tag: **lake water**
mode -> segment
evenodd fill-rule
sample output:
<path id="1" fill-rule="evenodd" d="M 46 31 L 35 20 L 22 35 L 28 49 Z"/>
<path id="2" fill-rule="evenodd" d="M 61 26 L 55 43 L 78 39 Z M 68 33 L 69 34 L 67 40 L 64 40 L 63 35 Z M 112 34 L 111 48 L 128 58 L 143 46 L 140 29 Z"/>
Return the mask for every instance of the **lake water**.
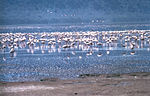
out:
<path id="1" fill-rule="evenodd" d="M 0 29 L 0 42 L 1 40 L 0 47 L 1 47 L 0 52 L 0 81 L 16 82 L 17 81 L 38 81 L 44 78 L 57 78 L 66 79 L 77 78 L 81 74 L 91 74 L 95 73 L 100 74 L 121 73 L 140 72 L 150 72 L 150 33 L 149 28 L 150 30 L 150 24 L 127 24 L 125 25 L 62 25 L 31 25 L 1 26 Z"/>

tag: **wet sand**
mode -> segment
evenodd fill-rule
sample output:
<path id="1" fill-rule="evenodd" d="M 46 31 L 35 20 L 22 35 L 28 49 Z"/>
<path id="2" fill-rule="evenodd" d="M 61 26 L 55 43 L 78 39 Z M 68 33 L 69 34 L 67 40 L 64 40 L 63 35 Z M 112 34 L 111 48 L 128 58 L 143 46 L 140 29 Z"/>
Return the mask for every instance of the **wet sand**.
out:
<path id="1" fill-rule="evenodd" d="M 45 79 L 35 82 L 0 82 L 0 96 L 150 96 L 150 73 L 131 73 L 129 74 L 113 74 L 109 75 L 91 74 L 84 74 L 80 75 L 80 77 L 73 80 L 61 80 L 54 78 L 49 79 Z"/>

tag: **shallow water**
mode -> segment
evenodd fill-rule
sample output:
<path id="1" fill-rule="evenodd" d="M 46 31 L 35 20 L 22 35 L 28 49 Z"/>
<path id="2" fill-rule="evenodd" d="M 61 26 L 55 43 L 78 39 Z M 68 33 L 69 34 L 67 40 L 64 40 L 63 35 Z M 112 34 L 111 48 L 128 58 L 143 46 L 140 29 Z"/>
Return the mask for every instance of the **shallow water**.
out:
<path id="1" fill-rule="evenodd" d="M 66 79 L 75 78 L 82 74 L 90 74 L 97 73 L 102 74 L 119 73 L 142 72 L 150 72 L 150 47 L 149 40 L 148 36 L 150 36 L 150 31 L 148 30 L 144 31 L 140 30 L 138 31 L 111 31 L 115 33 L 111 33 L 110 31 L 93 31 L 93 33 L 89 31 L 79 32 L 61 32 L 56 35 L 52 32 L 38 33 L 40 32 L 34 32 L 29 33 L 24 31 L 20 33 L 7 34 L 7 37 L 5 32 L 1 34 L 0 40 L 4 40 L 6 38 L 8 39 L 12 37 L 15 38 L 21 38 L 26 37 L 26 40 L 22 41 L 18 41 L 14 45 L 15 39 L 12 43 L 8 41 L 4 44 L 8 47 L 2 49 L 3 44 L 1 42 L 0 61 L 0 81 L 7 81 L 11 82 L 20 81 L 38 81 L 44 78 L 53 78 L 53 77 L 57 78 Z M 40 40 L 37 44 L 35 41 L 34 44 L 27 44 L 29 41 L 29 39 L 33 39 Z M 79 41 L 86 38 L 88 40 L 92 38 L 91 45 L 86 42 Z M 64 41 L 63 38 L 70 38 L 78 41 Z M 116 41 L 106 42 L 114 37 L 118 39 Z M 74 45 L 67 48 L 63 47 L 65 45 L 70 45 L 74 42 Z M 11 48 L 11 44 L 13 44 L 14 52 L 10 53 Z M 130 40 L 126 42 L 126 36 L 131 37 Z M 131 36 L 136 36 L 139 38 L 137 41 Z M 131 42 L 135 44 L 133 49 L 131 49 Z M 68 34 L 64 36 L 59 37 L 60 34 Z M 42 39 L 46 39 L 46 41 L 42 44 Z M 77 34 L 77 33 L 81 34 L 80 36 L 71 34 Z M 51 44 L 47 44 L 50 42 L 47 40 L 52 40 Z M 145 40 L 141 40 L 143 35 Z M 98 42 L 103 43 L 98 46 Z M 124 47 L 122 47 L 122 44 L 127 45 Z M 84 35 L 89 33 L 90 35 L 86 36 Z M 58 41 L 61 37 L 61 43 Z M 43 33 L 46 36 L 42 37 Z M 97 41 L 94 41 L 96 37 Z M 5 36 L 1 35 L 4 34 Z M 96 34 L 93 36 L 91 35 Z"/>

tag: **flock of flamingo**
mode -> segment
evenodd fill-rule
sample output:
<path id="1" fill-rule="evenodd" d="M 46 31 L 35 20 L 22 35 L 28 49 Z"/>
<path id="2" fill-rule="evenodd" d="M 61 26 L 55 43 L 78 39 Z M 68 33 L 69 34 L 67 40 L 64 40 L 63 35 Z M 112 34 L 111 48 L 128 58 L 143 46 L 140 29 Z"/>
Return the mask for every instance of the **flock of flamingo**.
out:
<path id="1" fill-rule="evenodd" d="M 41 50 L 41 53 L 45 54 L 45 51 L 48 51 L 49 53 L 54 52 L 60 52 L 63 50 L 78 50 L 85 51 L 87 56 L 90 55 L 91 55 L 95 52 L 93 51 L 98 51 L 101 49 L 106 49 L 106 54 L 110 54 L 110 50 L 117 48 L 121 48 L 129 50 L 131 50 L 129 54 L 132 55 L 136 54 L 135 53 L 135 49 L 144 48 L 148 48 L 150 47 L 146 47 L 150 45 L 150 30 L 128 30 L 124 31 L 97 31 L 77 32 L 55 32 L 47 33 L 49 32 L 41 33 L 0 33 L 0 52 L 8 52 L 5 50 L 9 50 L 9 53 L 12 54 L 18 50 L 21 49 L 27 49 L 27 52 L 33 54 L 37 50 Z M 100 52 L 96 55 L 99 57 L 103 55 L 102 52 Z M 74 55 L 76 54 L 75 51 L 70 52 Z M 127 53 L 122 53 L 122 55 L 125 55 Z M 82 57 L 83 56 L 79 56 L 80 60 Z"/>

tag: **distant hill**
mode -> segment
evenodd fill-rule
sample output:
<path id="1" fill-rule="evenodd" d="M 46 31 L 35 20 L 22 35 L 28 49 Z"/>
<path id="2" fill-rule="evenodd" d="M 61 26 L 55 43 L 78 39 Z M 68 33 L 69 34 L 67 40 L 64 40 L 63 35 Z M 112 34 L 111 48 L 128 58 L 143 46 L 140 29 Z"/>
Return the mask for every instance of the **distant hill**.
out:
<path id="1" fill-rule="evenodd" d="M 0 0 L 0 23 L 1 25 L 6 24 L 42 24 L 61 23 L 101 23 L 130 23 L 150 23 L 150 0 Z"/>

